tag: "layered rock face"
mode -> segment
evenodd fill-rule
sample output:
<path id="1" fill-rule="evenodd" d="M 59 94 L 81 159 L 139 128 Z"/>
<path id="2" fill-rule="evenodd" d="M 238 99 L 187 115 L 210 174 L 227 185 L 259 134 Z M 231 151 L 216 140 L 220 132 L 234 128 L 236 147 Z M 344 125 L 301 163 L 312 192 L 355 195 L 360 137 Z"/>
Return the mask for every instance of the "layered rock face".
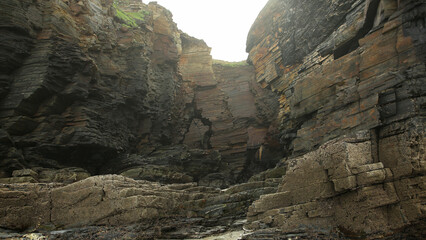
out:
<path id="1" fill-rule="evenodd" d="M 242 239 L 423 239 L 425 226 L 426 171 L 424 133 L 426 61 L 425 24 L 426 4 L 422 1 L 400 0 L 322 0 L 318 1 L 270 0 L 253 25 L 247 40 L 250 65 L 211 60 L 210 49 L 205 43 L 178 30 L 170 12 L 155 3 L 144 4 L 136 0 L 51 0 L 35 1 L 2 0 L 0 4 L 0 123 L 0 238 L 103 239 L 181 239 L 202 238 L 228 231 Z"/>
<path id="2" fill-rule="evenodd" d="M 114 1 L 110 0 L 84 1 L 11 1 L 1 2 L 2 59 L 2 89 L 0 102 L 1 174 L 4 182 L 23 181 L 12 177 L 13 171 L 28 168 L 40 175 L 44 171 L 73 167 L 82 168 L 92 175 L 113 173 L 141 179 L 170 183 L 195 181 L 207 185 L 222 187 L 247 179 L 251 174 L 268 168 L 258 161 L 256 171 L 245 170 L 258 149 L 264 142 L 263 138 L 271 121 L 268 117 L 258 118 L 257 115 L 276 114 L 278 107 L 273 94 L 258 87 L 254 79 L 254 72 L 251 66 L 235 66 L 236 75 L 217 80 L 216 74 L 221 75 L 221 70 L 214 71 L 209 47 L 202 41 L 191 37 L 178 30 L 169 11 L 154 3 L 144 4 L 140 1 Z M 265 106 L 267 102 L 276 102 L 266 110 L 254 107 L 256 103 Z M 249 109 L 236 107 L 241 96 Z M 270 162 L 275 163 L 279 158 L 274 157 Z M 247 147 L 255 149 L 248 154 Z M 39 181 L 38 177 L 33 177 L 31 181 Z M 237 88 L 244 85 L 244 89 Z"/>
<path id="3" fill-rule="evenodd" d="M 2 151 L 3 159 L 2 165 L 6 175 L 13 169 L 32 166 L 59 167 L 64 165 L 84 167 L 93 174 L 100 173 L 100 166 L 114 159 L 122 152 L 139 152 L 144 147 L 141 141 L 148 138 L 153 146 L 164 140 L 164 136 L 170 136 L 172 122 L 167 120 L 171 113 L 177 89 L 178 77 L 176 65 L 180 48 L 178 31 L 168 11 L 154 4 L 148 6 L 140 4 L 134 6 L 138 8 L 138 17 L 127 21 L 118 6 L 110 1 L 1 1 L 3 37 L 11 41 L 3 41 L 2 51 L 12 51 L 3 54 L 2 65 L 9 66 L 6 78 L 8 87 L 2 96 L 1 111 L 2 132 L 6 131 L 9 136 L 4 138 L 11 148 Z M 10 156 L 10 151 L 15 151 L 19 157 Z M 13 39 L 25 39 L 20 42 Z M 20 43 L 22 47 L 13 47 Z"/>
<path id="4" fill-rule="evenodd" d="M 297 233 L 301 236 L 306 236 L 308 232 L 321 234 L 325 237 L 339 232 L 342 237 L 354 238 L 362 236 L 372 238 L 382 238 L 390 233 L 395 234 L 410 225 L 417 226 L 418 230 L 413 236 L 421 238 L 424 218 L 423 208 L 425 196 L 425 176 L 421 174 L 424 169 L 417 169 L 403 176 L 399 175 L 403 169 L 408 169 L 406 160 L 399 158 L 400 167 L 390 166 L 385 162 L 375 162 L 371 155 L 372 145 L 368 134 L 357 137 L 328 142 L 317 150 L 296 158 L 287 161 L 287 172 L 280 184 L 276 193 L 264 195 L 250 206 L 248 213 L 248 223 L 246 227 L 256 231 L 245 239 L 257 239 L 265 233 L 271 236 L 285 236 L 289 233 Z M 412 168 L 422 164 L 423 159 L 413 158 L 410 164 Z M 410 155 L 412 151 L 408 147 L 398 146 L 396 149 Z"/>
<path id="5" fill-rule="evenodd" d="M 247 49 L 250 53 L 249 59 L 256 69 L 256 78 L 259 83 L 280 93 L 280 117 L 281 141 L 288 146 L 289 155 L 305 153 L 334 138 L 361 130 L 382 128 L 407 119 L 416 119 L 421 115 L 422 105 L 421 98 L 424 94 L 423 81 L 424 67 L 423 34 L 422 21 L 416 22 L 423 17 L 423 3 L 404 1 L 398 4 L 393 1 L 324 1 L 303 3 L 299 1 L 270 1 L 254 24 L 248 38 Z M 383 14 L 379 6 L 379 2 L 392 2 Z M 386 19 L 375 23 L 376 16 Z M 325 23 L 324 27 L 317 27 L 317 22 Z"/>
<path id="6" fill-rule="evenodd" d="M 150 239 L 157 238 L 172 239 L 197 238 L 223 232 L 228 229 L 240 227 L 242 223 L 234 223 L 244 217 L 248 207 L 253 200 L 264 194 L 276 192 L 279 180 L 270 178 L 265 181 L 254 181 L 249 183 L 238 185 L 222 191 L 215 188 L 200 187 L 193 183 L 163 185 L 158 183 L 132 179 L 116 175 L 102 175 L 88 178 L 79 182 L 67 185 L 56 183 L 47 184 L 31 183 L 8 185 L 1 185 L 0 190 L 1 215 L 0 222 L 1 228 L 20 230 L 37 230 L 52 238 L 67 239 L 109 239 L 113 238 L 126 239 Z M 69 229 L 74 228 L 74 230 L 49 232 L 53 229 Z M 3 234 L 11 237 L 22 235 L 16 234 Z"/>
<path id="7" fill-rule="evenodd" d="M 179 65 L 183 80 L 184 104 L 185 108 L 182 112 L 191 124 L 185 133 L 181 133 L 184 138 L 183 143 L 191 147 L 217 150 L 221 155 L 220 173 L 213 173 L 211 178 L 226 179 L 232 182 L 223 182 L 223 186 L 243 180 L 247 180 L 250 174 L 248 166 L 255 158 L 256 151 L 264 144 L 266 144 L 265 138 L 269 127 L 277 112 L 278 104 L 277 97 L 272 93 L 259 87 L 254 78 L 254 72 L 252 67 L 243 63 L 235 64 L 217 61 L 214 65 L 210 52 L 210 48 L 202 41 L 182 34 L 182 46 L 183 50 Z M 256 165 L 264 168 L 260 170 L 264 170 L 269 166 L 259 159 Z M 279 157 L 266 160 L 271 162 L 270 167 L 274 165 Z M 247 149 L 255 149 L 249 153 Z M 227 176 L 234 176 L 231 180 Z M 274 103 L 268 107 L 269 102 Z"/>
<path id="8" fill-rule="evenodd" d="M 269 87 L 281 95 L 279 117 L 282 144 L 286 147 L 287 158 L 282 161 L 287 170 L 277 193 L 263 196 L 250 207 L 247 226 L 256 232 L 246 239 L 261 239 L 266 236 L 275 237 L 297 232 L 302 238 L 308 232 L 316 232 L 321 236 L 335 228 L 347 237 L 366 236 L 381 237 L 410 225 L 417 226 L 417 232 L 412 237 L 421 239 L 424 218 L 425 188 L 424 122 L 425 76 L 425 3 L 415 1 L 269 1 L 254 24 L 248 38 L 247 49 L 250 53 L 249 59 L 256 69 L 256 80 L 265 87 Z"/>

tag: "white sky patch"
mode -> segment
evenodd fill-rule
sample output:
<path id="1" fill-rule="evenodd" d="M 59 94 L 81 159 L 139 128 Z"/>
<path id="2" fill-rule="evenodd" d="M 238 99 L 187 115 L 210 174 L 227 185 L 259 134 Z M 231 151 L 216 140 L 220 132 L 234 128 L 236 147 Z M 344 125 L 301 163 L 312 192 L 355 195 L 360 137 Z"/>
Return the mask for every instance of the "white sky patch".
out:
<path id="1" fill-rule="evenodd" d="M 251 26 L 262 9 L 266 4 L 268 0 L 156 0 L 157 3 L 165 7 L 172 12 L 174 21 L 182 31 L 190 35 L 199 39 L 203 39 L 212 50 L 212 55 L 214 59 L 229 61 L 241 61 L 247 59 L 247 53 L 245 52 L 247 36 Z M 143 0 L 144 3 L 148 3 L 148 0 Z"/>

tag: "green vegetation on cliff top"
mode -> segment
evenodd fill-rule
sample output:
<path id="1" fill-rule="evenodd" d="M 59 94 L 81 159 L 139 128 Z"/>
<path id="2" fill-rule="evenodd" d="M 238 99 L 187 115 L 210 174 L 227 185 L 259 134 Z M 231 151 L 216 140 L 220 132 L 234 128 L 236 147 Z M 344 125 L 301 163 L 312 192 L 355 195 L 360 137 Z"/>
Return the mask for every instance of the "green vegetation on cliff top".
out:
<path id="1" fill-rule="evenodd" d="M 129 27 L 137 27 L 138 25 L 138 21 L 144 22 L 147 15 L 149 15 L 149 12 L 145 10 L 141 10 L 137 12 L 128 12 L 123 10 L 118 6 L 114 2 L 113 6 L 115 10 L 115 16 L 119 19 L 121 20 L 123 25 Z"/>

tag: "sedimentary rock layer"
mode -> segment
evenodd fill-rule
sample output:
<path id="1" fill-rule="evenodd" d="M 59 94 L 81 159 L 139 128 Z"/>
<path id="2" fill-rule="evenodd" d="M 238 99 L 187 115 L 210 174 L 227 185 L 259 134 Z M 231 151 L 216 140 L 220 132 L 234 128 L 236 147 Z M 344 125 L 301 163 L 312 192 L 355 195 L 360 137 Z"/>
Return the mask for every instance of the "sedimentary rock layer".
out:
<path id="1" fill-rule="evenodd" d="M 162 185 L 158 183 L 143 181 L 139 181 L 116 175 L 105 175 L 92 177 L 69 185 L 32 183 L 7 185 L 0 185 L 0 203 L 1 208 L 0 223 L 1 228 L 17 230 L 28 230 L 35 229 L 42 232 L 49 232 L 56 229 L 78 228 L 82 230 L 75 230 L 75 237 L 86 232 L 83 228 L 89 226 L 114 226 L 117 230 L 121 227 L 133 225 L 133 230 L 129 230 L 134 236 L 143 239 L 156 237 L 171 238 L 182 238 L 193 237 L 212 226 L 223 226 L 219 231 L 227 230 L 227 225 L 244 217 L 250 203 L 263 194 L 275 192 L 278 185 L 278 179 L 271 179 L 238 185 L 223 191 L 214 188 L 200 187 L 193 183 L 185 184 Z M 66 236 L 66 232 L 56 233 L 56 238 L 62 234 Z M 98 227 L 96 231 L 102 232 L 102 227 Z M 126 235 L 121 231 L 121 237 Z M 180 229 L 187 229 L 186 233 Z M 195 226 L 200 226 L 197 231 Z"/>
<path id="2" fill-rule="evenodd" d="M 247 227 L 256 231 L 246 239 L 262 239 L 262 233 L 277 237 L 292 233 L 317 232 L 323 236 L 334 227 L 347 237 L 365 236 L 380 237 L 395 233 L 411 225 L 416 229 L 411 237 L 417 238 L 422 235 L 421 227 L 425 217 L 424 207 L 426 190 L 424 184 L 426 171 L 424 134 L 426 82 L 426 73 L 424 43 L 425 29 L 424 20 L 426 5 L 420 1 L 326 1 L 269 1 L 253 26 L 248 38 L 247 49 L 250 53 L 249 58 L 255 68 L 257 82 L 281 95 L 279 116 L 281 141 L 286 147 L 287 158 L 282 161 L 287 170 L 277 193 L 263 196 L 250 207 Z M 350 138 L 337 141 L 345 136 Z"/>
<path id="3" fill-rule="evenodd" d="M 0 134 L 2 144 L 0 148 L 0 177 L 11 178 L 14 170 L 31 169 L 39 174 L 41 168 L 56 169 L 71 167 L 83 168 L 92 175 L 101 174 L 120 173 L 141 179 L 169 182 L 186 182 L 197 181 L 222 187 L 247 179 L 252 173 L 267 169 L 259 164 L 256 171 L 246 171 L 248 160 L 264 142 L 264 137 L 278 106 L 276 97 L 271 93 L 260 88 L 254 80 L 254 72 L 251 66 L 232 66 L 227 71 L 236 73 L 228 77 L 221 73 L 222 68 L 214 71 L 210 49 L 203 41 L 191 37 L 178 30 L 170 12 L 156 3 L 145 4 L 140 1 L 83 0 L 59 1 L 28 1 L 8 0 L 0 2 L 1 20 L 1 64 Z M 212 167 L 207 169 L 197 162 L 200 154 L 194 152 L 201 152 L 206 157 L 202 162 Z M 242 102 L 246 103 L 244 108 L 236 107 Z M 252 147 L 252 152 L 247 153 L 247 147 Z"/>
<path id="4" fill-rule="evenodd" d="M 398 159 L 393 166 L 384 161 L 375 162 L 372 157 L 372 142 L 369 134 L 360 133 L 358 137 L 328 142 L 315 151 L 287 161 L 287 171 L 276 193 L 261 196 L 259 200 L 254 202 L 248 212 L 248 221 L 247 228 L 255 230 L 264 229 L 277 229 L 281 234 L 298 231 L 302 232 L 308 230 L 322 232 L 332 231 L 335 227 L 348 237 L 362 236 L 379 237 L 399 230 L 410 225 L 418 225 L 424 218 L 423 206 L 425 199 L 425 173 L 424 159 L 416 157 L 408 159 L 404 155 L 411 155 L 412 151 L 408 144 L 420 144 L 415 138 L 404 134 L 398 135 L 399 141 L 392 149 L 396 149 L 402 154 L 392 159 Z"/>
<path id="5" fill-rule="evenodd" d="M 4 49 L 15 52 L 5 55 L 2 64 L 10 66 L 8 62 L 12 61 L 15 67 L 9 71 L 8 79 L 9 87 L 0 104 L 2 128 L 10 135 L 11 147 L 22 152 L 23 159 L 16 160 L 16 165 L 21 164 L 27 167 L 38 165 L 56 167 L 65 165 L 86 167 L 92 174 L 96 173 L 101 165 L 116 157 L 121 151 L 141 152 L 140 140 L 150 138 L 154 145 L 161 140 L 162 136 L 170 136 L 171 122 L 167 120 L 172 110 L 178 84 L 176 67 L 179 51 L 179 33 L 168 11 L 154 4 L 148 6 L 139 4 L 138 14 L 144 17 L 136 23 L 123 21 L 122 11 L 111 1 L 19 1 L 10 0 L 1 2 L 1 10 L 10 13 L 18 12 L 23 14 L 2 14 L 2 31 L 10 31 L 1 38 L 20 39 L 25 36 L 28 40 L 25 48 L 14 48 L 12 43 L 4 42 Z M 12 163 L 5 162 L 3 170 L 18 168 Z M 15 55 L 22 56 L 15 60 Z"/>
<path id="6" fill-rule="evenodd" d="M 129 239 L 166 238 L 170 239 L 197 238 L 244 227 L 244 239 L 286 238 L 317 239 L 373 238 L 394 239 L 420 239 L 424 236 L 426 191 L 425 182 L 426 167 L 424 134 L 426 83 L 426 39 L 425 24 L 426 2 L 406 0 L 302 0 L 270 0 L 253 25 L 247 40 L 250 64 L 213 61 L 207 44 L 178 30 L 170 12 L 155 3 L 144 4 L 136 0 L 2 0 L 0 4 L 0 178 L 0 228 L 10 236 L 21 236 L 10 231 L 40 232 L 44 236 L 66 239 L 114 238 Z M 249 182 L 223 189 L 237 182 Z"/>
<path id="7" fill-rule="evenodd" d="M 424 83 L 424 30 L 423 25 L 424 3 L 413 1 L 400 1 L 399 6 L 395 1 L 307 1 L 303 3 L 299 1 L 270 1 L 254 24 L 248 38 L 247 49 L 250 53 L 249 59 L 256 69 L 256 80 L 265 87 L 269 87 L 280 94 L 280 117 L 281 141 L 287 146 L 291 154 L 300 154 L 314 149 L 326 141 L 358 130 L 375 129 L 409 118 L 416 118 L 422 115 L 422 102 L 425 94 Z M 384 17 L 378 2 L 384 2 L 387 15 Z M 379 23 L 377 18 L 384 18 Z M 304 54 L 298 54 L 303 50 Z"/>

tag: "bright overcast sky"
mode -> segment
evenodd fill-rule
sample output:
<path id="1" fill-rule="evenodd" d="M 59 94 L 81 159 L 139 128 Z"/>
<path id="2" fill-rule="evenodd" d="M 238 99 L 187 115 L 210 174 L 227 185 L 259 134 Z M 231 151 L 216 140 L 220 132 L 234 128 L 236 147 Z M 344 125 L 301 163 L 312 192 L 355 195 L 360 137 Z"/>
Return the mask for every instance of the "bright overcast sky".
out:
<path id="1" fill-rule="evenodd" d="M 155 0 L 161 5 L 172 11 L 174 21 L 177 23 L 179 29 L 191 36 L 204 40 L 208 46 L 212 48 L 212 55 L 214 59 L 230 61 L 241 61 L 247 59 L 247 53 L 245 52 L 247 35 L 250 28 L 259 13 L 266 4 L 267 0 Z M 148 3 L 148 0 L 143 0 L 144 3 Z"/>

